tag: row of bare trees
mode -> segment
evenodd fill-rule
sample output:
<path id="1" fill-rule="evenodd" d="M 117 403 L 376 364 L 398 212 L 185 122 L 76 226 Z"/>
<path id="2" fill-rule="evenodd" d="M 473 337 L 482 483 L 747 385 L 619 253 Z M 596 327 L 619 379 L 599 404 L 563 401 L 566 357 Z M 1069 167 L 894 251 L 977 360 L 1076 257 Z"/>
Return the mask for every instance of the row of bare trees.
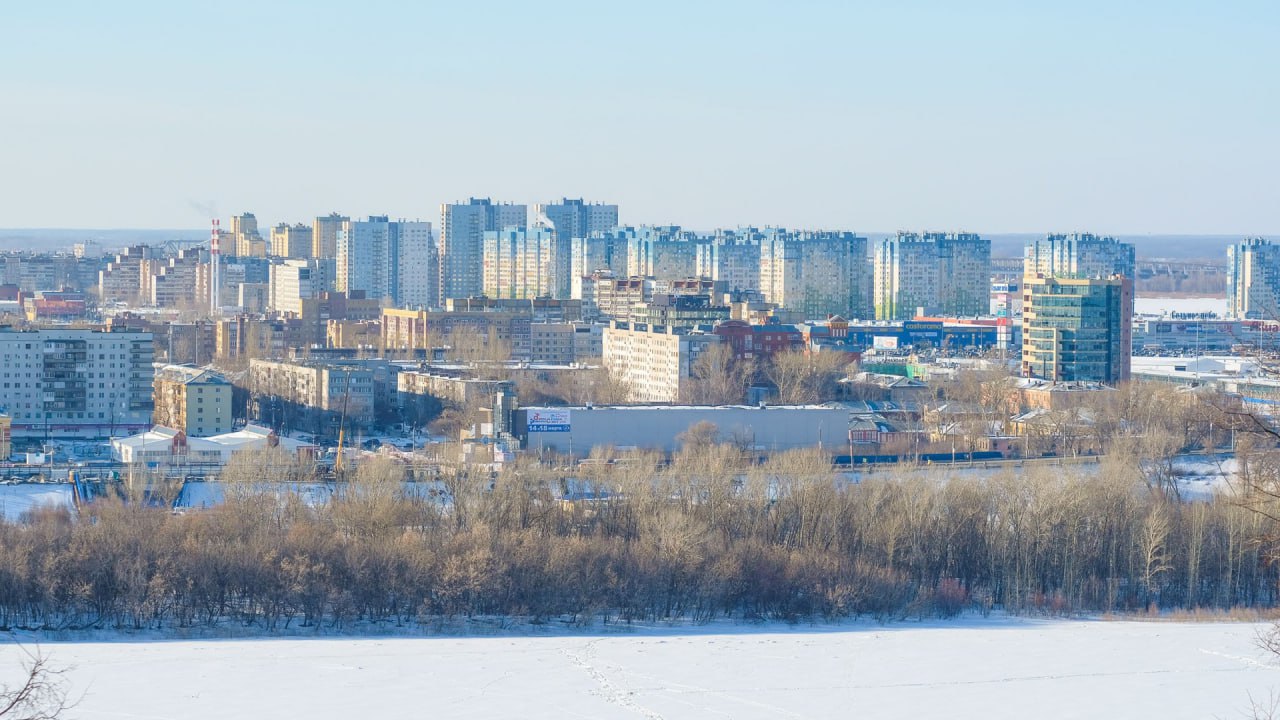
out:
<path id="1" fill-rule="evenodd" d="M 1058 469 L 984 479 L 940 477 L 926 468 L 903 467 L 856 482 L 834 473 L 825 455 L 797 451 L 754 465 L 729 446 L 692 442 L 671 462 L 643 453 L 607 459 L 569 471 L 532 464 L 517 464 L 497 476 L 458 469 L 426 482 L 404 484 L 404 467 L 372 464 L 324 503 L 309 502 L 280 484 L 243 483 L 218 507 L 181 515 L 143 504 L 96 502 L 77 515 L 49 510 L 0 527 L 0 627 L 179 627 L 233 623 L 269 628 L 372 622 L 422 624 L 458 616 L 491 615 L 589 620 L 752 618 L 947 615 L 969 608 L 1051 612 L 1273 606 L 1277 599 L 1277 568 L 1269 562 L 1273 525 L 1262 511 L 1226 501 L 1181 502 L 1148 489 L 1130 466 L 1107 461 L 1087 472 Z M 1250 466 L 1251 482 L 1273 489 L 1280 464 L 1257 461 Z"/>
<path id="2" fill-rule="evenodd" d="M 693 404 L 708 405 L 734 404 L 743 402 L 749 387 L 754 384 L 772 387 L 776 391 L 775 400 L 782 404 L 805 404 L 835 399 L 838 394 L 837 383 L 847 375 L 851 361 L 846 354 L 838 351 L 814 352 L 798 349 L 782 351 L 758 358 L 737 357 L 729 344 L 711 345 L 701 353 L 691 369 L 690 389 L 682 400 Z"/>

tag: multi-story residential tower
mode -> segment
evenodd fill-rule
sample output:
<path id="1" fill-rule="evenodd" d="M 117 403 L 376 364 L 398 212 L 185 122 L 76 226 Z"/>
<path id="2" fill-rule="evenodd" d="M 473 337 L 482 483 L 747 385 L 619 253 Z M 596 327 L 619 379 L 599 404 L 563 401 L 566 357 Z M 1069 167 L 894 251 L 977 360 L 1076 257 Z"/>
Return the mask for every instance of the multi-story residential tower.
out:
<path id="1" fill-rule="evenodd" d="M 759 288 L 767 301 L 801 313 L 810 318 L 820 318 L 834 314 L 857 318 L 869 316 L 871 287 L 866 250 L 867 239 L 847 232 L 789 232 L 783 229 L 771 228 L 762 232 L 759 249 L 760 257 Z"/>
<path id="2" fill-rule="evenodd" d="M 1105 278 L 1117 275 L 1135 278 L 1135 247 L 1131 244 L 1123 243 L 1110 236 L 1100 237 L 1090 233 L 1071 233 L 1067 234 L 1050 234 L 1028 243 L 1025 250 L 1023 275 L 1033 277 L 1038 276 L 1068 278 Z"/>
<path id="3" fill-rule="evenodd" d="M 320 293 L 332 290 L 335 270 L 335 260 L 320 258 L 292 259 L 270 266 L 268 306 L 272 311 L 290 313 L 301 316 L 303 311 L 303 301 L 317 297 Z"/>
<path id="4" fill-rule="evenodd" d="M 570 280 L 570 297 L 577 299 L 584 299 L 584 279 L 598 272 L 610 273 L 615 276 L 627 276 L 627 239 L 623 234 L 612 232 L 595 232 L 584 238 L 574 238 L 571 243 Z"/>
<path id="5" fill-rule="evenodd" d="M 406 222 L 397 222 L 399 234 L 398 292 L 395 298 L 398 307 L 429 308 L 438 306 L 440 273 L 437 240 L 431 222 Z"/>
<path id="6" fill-rule="evenodd" d="M 139 431 L 149 426 L 152 412 L 153 340 L 151 333 L 124 331 L 105 332 L 76 329 L 44 329 L 29 331 L 0 330 L 0 403 L 13 419 L 13 435 L 25 437 L 103 437 Z"/>
<path id="7" fill-rule="evenodd" d="M 326 216 L 316 216 L 312 230 L 312 243 L 311 256 L 319 258 L 337 259 L 337 237 L 344 224 L 350 221 L 349 217 L 334 212 Z"/>
<path id="8" fill-rule="evenodd" d="M 416 306 L 430 306 L 436 289 L 434 281 L 439 276 L 433 231 L 429 222 L 391 221 L 385 216 L 371 216 L 365 221 L 347 221 L 338 232 L 335 287 L 340 292 L 362 291 L 371 298 L 390 298 L 395 304 L 412 304 Z"/>
<path id="9" fill-rule="evenodd" d="M 567 288 L 562 288 L 556 234 L 552 229 L 544 227 L 525 228 L 509 227 L 499 231 L 487 231 L 484 235 L 483 260 L 483 294 L 488 297 L 502 299 L 528 299 L 540 297 L 553 297 L 562 299 L 567 297 Z"/>
<path id="10" fill-rule="evenodd" d="M 587 203 L 580 199 L 565 198 L 560 203 L 536 204 L 534 214 L 549 219 L 556 233 L 569 239 L 588 237 L 593 233 L 609 231 L 618 226 L 618 206 L 614 204 Z"/>
<path id="11" fill-rule="evenodd" d="M 1022 376 L 1059 381 L 1091 381 L 1112 384 L 1127 380 L 1130 375 L 1132 341 L 1131 310 L 1133 306 L 1133 279 L 1117 275 L 1109 278 L 1080 278 L 1028 277 L 1024 279 L 1023 331 L 1022 340 Z"/>
<path id="12" fill-rule="evenodd" d="M 202 248 L 187 248 L 179 251 L 176 255 L 162 259 L 144 260 L 142 264 L 141 285 L 144 302 L 155 307 L 179 307 L 194 308 L 203 305 L 201 299 L 206 296 L 193 294 L 198 282 L 198 277 L 202 264 Z"/>
<path id="13" fill-rule="evenodd" d="M 974 233 L 927 233 L 921 234 L 900 232 L 894 237 L 884 239 L 876 248 L 873 272 L 875 319 L 896 321 L 912 319 L 920 308 L 927 313 L 954 316 L 980 315 L 988 313 L 991 271 L 990 243 Z"/>
<path id="14" fill-rule="evenodd" d="M 764 234 L 752 227 L 736 230 L 719 230 L 706 242 L 700 242 L 695 246 L 696 260 L 695 275 L 721 284 L 726 291 L 732 292 L 760 290 L 762 260 L 760 243 Z"/>
<path id="15" fill-rule="evenodd" d="M 189 366 L 169 365 L 156 371 L 154 382 L 154 401 L 153 422 L 157 425 L 181 431 L 192 437 L 202 437 L 229 432 L 233 430 L 232 397 L 232 384 L 221 375 L 209 370 Z"/>
<path id="16" fill-rule="evenodd" d="M 483 258 L 484 232 L 498 231 L 508 227 L 527 228 L 527 206 L 496 203 L 487 198 L 470 198 L 467 204 L 445 204 L 441 206 L 441 232 L 439 246 L 439 268 L 440 272 L 439 291 L 442 298 L 464 298 L 480 295 L 483 287 Z"/>
<path id="17" fill-rule="evenodd" d="M 698 267 L 697 239 L 694 234 L 673 226 L 643 226 L 639 228 L 620 228 L 616 231 L 627 238 L 627 271 L 628 275 L 651 277 L 660 282 L 685 279 L 694 276 Z"/>
<path id="18" fill-rule="evenodd" d="M 299 223 L 291 226 L 286 223 L 280 223 L 272 228 L 270 236 L 270 254 L 277 257 L 296 258 L 304 258 L 311 257 L 314 233 L 312 227 Z"/>
<path id="19" fill-rule="evenodd" d="M 1237 319 L 1280 320 L 1280 246 L 1260 237 L 1253 237 L 1228 247 L 1228 272 L 1227 285 L 1229 318 Z"/>
<path id="20" fill-rule="evenodd" d="M 145 245 L 129 246 L 116 256 L 99 273 L 98 293 L 100 302 L 135 302 L 139 300 L 142 292 L 142 269 L 144 261 L 151 257 L 151 248 Z"/>
<path id="21" fill-rule="evenodd" d="M 231 237 L 234 254 L 239 257 L 265 257 L 267 253 L 267 242 L 260 236 L 256 216 L 252 213 L 245 213 L 231 217 Z"/>

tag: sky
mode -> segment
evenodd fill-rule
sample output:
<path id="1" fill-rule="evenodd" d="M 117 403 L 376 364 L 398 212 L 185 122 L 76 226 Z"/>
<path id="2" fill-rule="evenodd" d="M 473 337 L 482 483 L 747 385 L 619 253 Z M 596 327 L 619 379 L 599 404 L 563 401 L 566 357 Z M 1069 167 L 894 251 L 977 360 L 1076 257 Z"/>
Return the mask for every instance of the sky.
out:
<path id="1" fill-rule="evenodd" d="M 531 204 L 568 196 L 619 204 L 622 223 L 676 224 L 699 229 L 747 224 L 874 231 L 921 229 L 1000 233 L 1086 230 L 1104 233 L 1280 233 L 1280 2 L 854 2 L 788 1 L 515 2 L 133 1 L 8 2 L 0 13 L 0 228 L 204 228 L 211 217 L 254 211 L 261 225 L 302 221 L 333 211 L 439 221 L 439 204 L 477 196 Z"/>

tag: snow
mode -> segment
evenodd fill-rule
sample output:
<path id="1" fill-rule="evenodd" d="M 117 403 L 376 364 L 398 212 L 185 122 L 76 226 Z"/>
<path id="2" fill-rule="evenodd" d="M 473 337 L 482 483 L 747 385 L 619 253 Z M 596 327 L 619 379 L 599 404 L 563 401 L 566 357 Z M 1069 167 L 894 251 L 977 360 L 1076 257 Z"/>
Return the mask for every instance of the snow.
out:
<path id="1" fill-rule="evenodd" d="M 788 627 L 783 625 L 650 628 L 630 633 L 580 631 L 495 637 L 333 638 L 176 641 L 46 642 L 41 647 L 84 697 L 72 714 L 78 718 L 206 719 L 233 717 L 373 718 L 378 717 L 524 718 L 903 718 L 1190 718 L 1247 716 L 1251 698 L 1265 701 L 1280 684 L 1280 666 L 1255 645 L 1262 624 L 995 619 L 972 618 L 951 622 Z M 0 683 L 16 681 L 19 649 L 0 644 Z"/>
<path id="2" fill-rule="evenodd" d="M 1239 476 L 1239 462 L 1236 457 L 1225 454 L 1211 455 L 1180 456 L 1173 461 L 1172 470 L 1176 474 L 1183 498 L 1192 499 L 1207 499 L 1218 493 L 1232 493 L 1235 489 L 1234 485 Z"/>
<path id="3" fill-rule="evenodd" d="M 1214 313 L 1224 317 L 1227 310 L 1227 297 L 1184 297 L 1178 298 L 1137 296 L 1135 300 L 1135 314 L 1161 316 L 1171 313 Z"/>
<path id="4" fill-rule="evenodd" d="M 0 517 L 11 522 L 19 521 L 23 513 L 38 507 L 45 506 L 73 508 L 72 488 L 70 484 L 23 483 L 10 485 L 8 484 L 0 485 Z"/>

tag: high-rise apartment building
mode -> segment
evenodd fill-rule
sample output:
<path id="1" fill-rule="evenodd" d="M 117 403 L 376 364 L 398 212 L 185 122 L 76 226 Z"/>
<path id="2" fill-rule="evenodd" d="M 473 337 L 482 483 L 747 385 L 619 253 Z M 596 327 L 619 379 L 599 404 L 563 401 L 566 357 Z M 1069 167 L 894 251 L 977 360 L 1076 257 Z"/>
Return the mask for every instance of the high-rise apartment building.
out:
<path id="1" fill-rule="evenodd" d="M 558 203 L 534 204 L 534 217 L 544 218 L 548 221 L 560 239 L 567 243 L 577 238 L 585 238 L 597 232 L 606 232 L 618 227 L 618 205 L 595 203 L 587 203 L 582 199 L 565 199 Z"/>
<path id="2" fill-rule="evenodd" d="M 153 339 L 150 332 L 115 331 L 107 332 L 76 329 L 47 329 L 24 331 L 0 330 L 0 407 L 5 407 L 13 421 L 13 436 L 34 437 L 106 437 L 147 429 L 152 415 Z"/>
<path id="3" fill-rule="evenodd" d="M 312 227 L 299 223 L 291 226 L 286 223 L 280 223 L 272 228 L 270 236 L 270 254 L 277 257 L 294 258 L 306 258 L 312 256 L 312 249 L 314 232 Z"/>
<path id="4" fill-rule="evenodd" d="M 344 224 L 350 221 L 349 217 L 335 212 L 325 216 L 317 216 L 312 227 L 312 246 L 311 253 L 312 257 L 336 259 L 337 255 L 337 237 Z"/>
<path id="5" fill-rule="evenodd" d="M 899 321 L 911 319 L 922 308 L 925 313 L 953 316 L 980 315 L 988 313 L 991 271 L 990 242 L 975 234 L 965 233 L 900 233 L 884 240 L 876 247 L 873 272 L 874 280 L 874 310 L 876 319 Z"/>
<path id="6" fill-rule="evenodd" d="M 307 259 L 290 259 L 270 267 L 268 307 L 272 310 L 301 316 L 303 311 L 303 300 L 318 297 L 320 293 L 332 290 L 335 271 L 335 260 L 323 258 L 309 258 Z"/>
<path id="7" fill-rule="evenodd" d="M 1228 270 L 1227 285 L 1229 318 L 1237 319 L 1280 320 L 1280 246 L 1260 237 L 1253 237 L 1228 247 Z"/>
<path id="8" fill-rule="evenodd" d="M 571 243 L 570 277 L 570 297 L 577 299 L 584 299 L 584 281 L 594 274 L 601 272 L 617 276 L 627 276 L 627 239 L 623 234 L 612 232 L 595 232 L 584 238 L 574 238 Z"/>
<path id="9" fill-rule="evenodd" d="M 165 258 L 155 258 L 142 261 L 141 286 L 142 301 L 154 307 L 175 308 L 194 308 L 203 306 L 203 296 L 194 295 L 202 262 L 203 248 L 194 247 L 180 250 L 175 255 Z"/>
<path id="10" fill-rule="evenodd" d="M 557 237 L 552 229 L 544 227 L 525 228 L 509 227 L 501 230 L 484 232 L 482 293 L 489 298 L 506 299 L 528 299 L 540 297 L 553 297 L 562 299 L 567 297 L 567 288 L 561 288 L 562 274 L 560 270 Z"/>
<path id="11" fill-rule="evenodd" d="M 1112 384 L 1127 380 L 1130 375 L 1132 340 L 1133 279 L 1117 275 L 1109 278 L 1087 278 L 1025 277 L 1024 284 L 1022 351 L 1022 376 L 1059 381 L 1091 381 Z"/>
<path id="12" fill-rule="evenodd" d="M 1123 243 L 1110 236 L 1100 237 L 1090 233 L 1071 233 L 1067 234 L 1049 234 L 1028 243 L 1025 250 L 1023 275 L 1034 277 L 1038 276 L 1066 278 L 1105 278 L 1117 275 L 1135 278 L 1135 250 L 1133 244 Z"/>
<path id="13" fill-rule="evenodd" d="M 435 282 L 439 276 L 433 231 L 430 222 L 410 221 L 391 221 L 385 216 L 370 216 L 366 221 L 346 221 L 338 232 L 335 287 L 340 292 L 362 291 L 371 298 L 390 298 L 394 303 L 426 307 L 431 305 L 437 289 Z"/>
<path id="14" fill-rule="evenodd" d="M 573 260 L 575 243 L 594 234 L 611 231 L 618 226 L 618 206 L 599 203 L 587 203 L 580 199 L 565 198 L 560 203 L 548 204 L 535 204 L 534 209 L 535 225 L 546 228 L 554 233 L 553 259 L 555 263 L 556 282 L 551 293 L 557 298 L 569 298 L 573 290 L 574 264 Z"/>
<path id="15" fill-rule="evenodd" d="M 619 228 L 617 232 L 627 238 L 627 271 L 628 275 L 651 277 L 660 282 L 686 279 L 695 275 L 698 266 L 697 239 L 694 234 L 673 226 L 643 226 L 639 228 Z"/>
<path id="16" fill-rule="evenodd" d="M 252 213 L 245 213 L 231 217 L 231 239 L 236 257 L 267 257 L 267 242 L 260 236 L 256 216 Z"/>
<path id="17" fill-rule="evenodd" d="M 100 302 L 136 302 L 140 299 L 142 290 L 142 270 L 144 261 L 151 257 L 151 248 L 145 245 L 129 246 L 114 257 L 99 273 L 98 293 Z"/>
<path id="18" fill-rule="evenodd" d="M 466 203 L 445 204 L 441 206 L 441 230 L 439 246 L 439 291 L 441 298 L 463 298 L 481 295 L 483 286 L 484 232 L 498 231 L 508 227 L 527 228 L 527 207 L 522 205 L 495 203 L 487 198 L 472 198 Z"/>
<path id="19" fill-rule="evenodd" d="M 763 234 L 754 228 L 735 230 L 719 230 L 711 237 L 709 242 L 700 242 L 695 246 L 696 260 L 695 275 L 720 283 L 725 290 L 730 292 L 753 291 L 760 289 L 762 256 L 760 243 Z"/>
<path id="20" fill-rule="evenodd" d="M 437 239 L 431 222 L 401 222 L 397 223 L 399 232 L 398 292 L 395 296 L 397 307 L 428 308 L 438 306 L 440 273 Z"/>
<path id="21" fill-rule="evenodd" d="M 868 239 L 846 232 L 789 232 L 783 229 L 771 228 L 762 232 L 760 243 L 759 288 L 767 301 L 816 319 L 836 314 L 851 318 L 864 318 L 870 315 L 871 282 L 866 249 Z"/>

